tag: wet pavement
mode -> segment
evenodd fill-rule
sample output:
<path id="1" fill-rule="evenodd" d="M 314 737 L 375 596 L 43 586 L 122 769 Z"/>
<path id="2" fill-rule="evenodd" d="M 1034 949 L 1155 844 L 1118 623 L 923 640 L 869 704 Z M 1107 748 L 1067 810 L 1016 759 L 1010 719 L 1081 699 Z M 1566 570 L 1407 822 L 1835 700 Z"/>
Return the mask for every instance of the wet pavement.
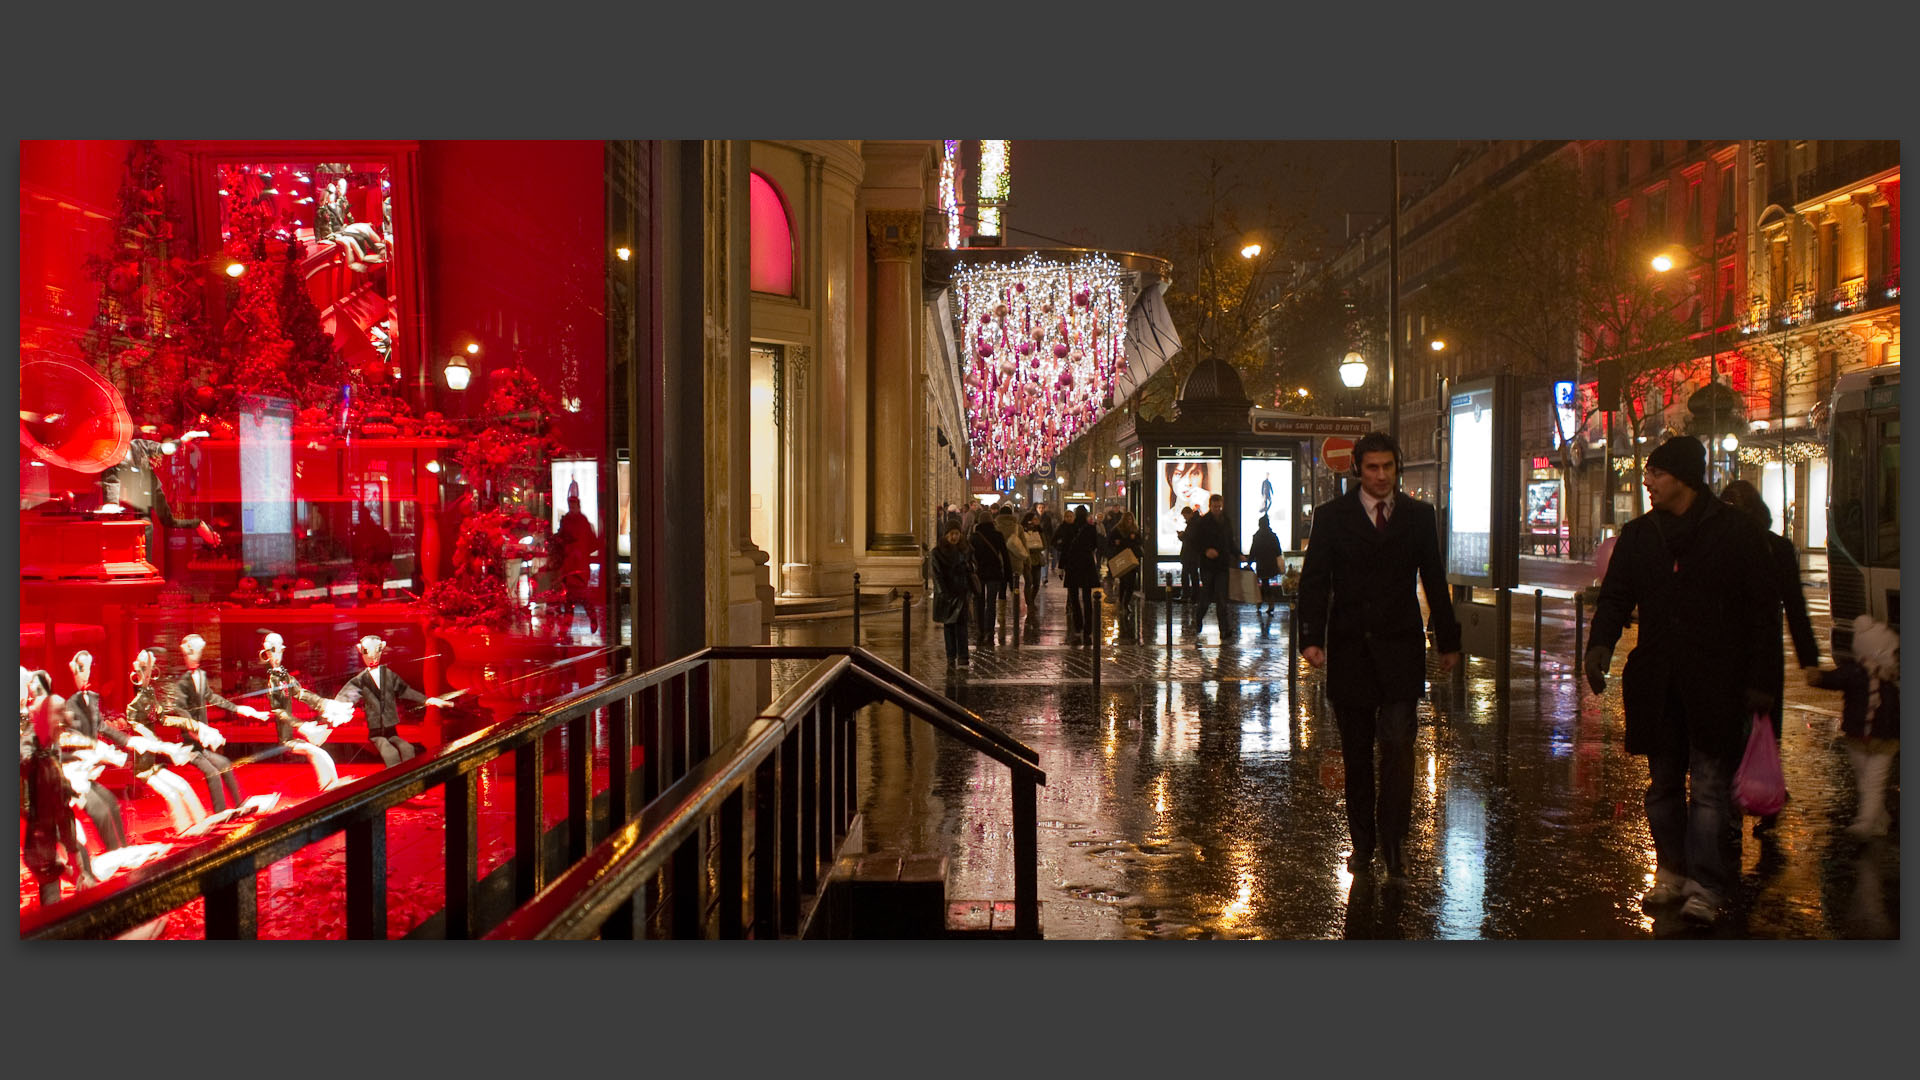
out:
<path id="1" fill-rule="evenodd" d="M 1243 604 L 1222 635 L 1210 615 L 1198 635 L 1184 629 L 1176 603 L 1173 647 L 1166 648 L 1166 607 L 1149 602 L 1133 620 L 1102 612 L 1100 692 L 1091 685 L 1093 650 L 1065 644 L 1065 591 L 1049 582 L 1017 639 L 971 653 L 972 667 L 948 674 L 938 627 L 928 625 L 924 594 L 914 597 L 912 671 L 1037 750 L 1048 779 L 1038 798 L 1042 930 L 1048 939 L 1211 938 L 1607 939 L 1682 936 L 1813 939 L 1899 937 L 1898 835 L 1862 845 L 1843 833 L 1855 800 L 1851 772 L 1835 736 L 1840 695 L 1789 682 L 1783 759 L 1791 800 L 1766 843 L 1743 828 L 1742 887 L 1727 917 L 1705 930 L 1642 912 L 1640 897 L 1652 885 L 1653 851 L 1644 816 L 1645 759 L 1625 754 L 1617 672 L 1633 643 L 1629 630 L 1604 699 L 1589 699 L 1573 675 L 1574 613 L 1571 599 L 1543 597 L 1540 667 L 1534 668 L 1532 589 L 1515 597 L 1510 691 L 1496 695 L 1492 660 L 1470 659 L 1459 691 L 1420 703 L 1414 814 L 1406 885 L 1356 883 L 1344 866 L 1348 848 L 1338 736 L 1317 675 L 1303 666 L 1290 681 L 1287 609 L 1267 618 Z M 1011 812 L 1006 771 L 884 705 L 863 714 L 859 764 L 867 850 L 947 855 L 949 901 L 1013 898 Z M 899 600 L 863 613 L 862 643 L 898 663 L 902 647 Z M 850 618 L 783 619 L 773 630 L 775 644 L 846 642 Z M 1578 587 L 1578 571 L 1545 568 L 1547 589 Z M 1828 639 L 1823 591 L 1809 590 L 1823 653 Z M 807 665 L 780 664 L 775 672 L 776 693 Z"/>

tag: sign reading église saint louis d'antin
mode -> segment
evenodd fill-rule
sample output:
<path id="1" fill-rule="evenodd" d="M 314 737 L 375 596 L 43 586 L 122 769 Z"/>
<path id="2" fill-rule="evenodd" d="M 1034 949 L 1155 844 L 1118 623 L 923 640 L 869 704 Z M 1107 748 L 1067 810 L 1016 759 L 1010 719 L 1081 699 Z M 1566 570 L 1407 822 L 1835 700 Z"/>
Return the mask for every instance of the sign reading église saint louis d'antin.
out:
<path id="1" fill-rule="evenodd" d="M 1365 435 L 1373 431 L 1375 426 L 1372 420 L 1364 418 L 1309 416 L 1257 416 L 1252 417 L 1252 430 L 1260 434 L 1297 437 L 1317 437 L 1337 435 Z"/>

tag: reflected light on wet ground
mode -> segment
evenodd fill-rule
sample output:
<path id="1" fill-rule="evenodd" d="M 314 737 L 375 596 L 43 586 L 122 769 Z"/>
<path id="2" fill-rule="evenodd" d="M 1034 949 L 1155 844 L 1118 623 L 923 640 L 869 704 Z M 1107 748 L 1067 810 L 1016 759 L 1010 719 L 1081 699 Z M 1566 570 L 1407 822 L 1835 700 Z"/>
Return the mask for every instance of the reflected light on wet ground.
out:
<path id="1" fill-rule="evenodd" d="M 1837 697 L 1791 685 L 1783 760 L 1792 798 L 1770 843 L 1743 836 L 1740 910 L 1712 931 L 1695 931 L 1643 913 L 1639 900 L 1652 885 L 1653 852 L 1644 817 L 1645 759 L 1626 754 L 1616 671 L 1605 698 L 1591 698 L 1565 668 L 1572 646 L 1572 611 L 1545 644 L 1552 665 L 1536 679 L 1529 644 L 1515 652 L 1507 698 L 1496 696 L 1492 661 L 1470 658 L 1457 692 L 1441 680 L 1419 710 L 1414 817 L 1405 885 L 1356 878 L 1348 871 L 1343 764 L 1320 673 L 1303 667 L 1289 680 L 1286 634 L 1261 635 L 1249 613 L 1228 647 L 1177 630 L 1173 652 L 1104 635 L 1102 693 L 1091 688 L 1091 650 L 1065 645 L 1063 593 L 1048 585 L 1038 625 L 1029 623 L 1020 643 L 975 653 L 972 672 L 934 683 L 944 693 L 1037 750 L 1048 780 L 1039 793 L 1039 852 L 1043 929 L 1048 938 L 1632 938 L 1676 936 L 1819 938 L 1898 935 L 1898 840 L 1861 847 L 1843 836 L 1853 803 L 1850 769 L 1820 709 L 1837 710 Z M 1012 898 L 1012 822 L 1006 769 L 877 708 L 860 718 L 860 795 L 869 850 L 931 851 L 948 856 L 950 899 Z M 939 635 L 915 630 L 915 672 L 940 671 Z M 874 631 L 871 646 L 882 656 L 898 655 L 897 622 L 890 641 Z M 845 624 L 818 627 L 816 640 L 844 639 Z M 1164 609 L 1150 603 L 1146 626 L 1160 627 Z"/>

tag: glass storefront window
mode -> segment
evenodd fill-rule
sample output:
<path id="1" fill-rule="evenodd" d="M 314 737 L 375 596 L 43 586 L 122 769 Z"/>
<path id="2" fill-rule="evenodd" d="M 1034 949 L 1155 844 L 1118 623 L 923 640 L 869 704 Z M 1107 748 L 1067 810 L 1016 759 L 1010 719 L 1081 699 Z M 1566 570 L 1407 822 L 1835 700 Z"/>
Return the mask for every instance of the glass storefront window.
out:
<path id="1" fill-rule="evenodd" d="M 203 639 L 199 669 L 237 709 L 207 709 L 235 761 L 271 760 L 289 737 L 270 712 L 268 634 L 284 642 L 279 667 L 321 698 L 332 698 L 369 664 L 365 638 L 383 639 L 382 664 L 445 707 L 400 704 L 398 735 L 415 751 L 540 704 L 588 678 L 606 642 L 616 492 L 609 454 L 607 286 L 617 247 L 608 230 L 605 143 L 69 141 L 21 143 L 22 664 L 47 670 L 59 695 L 74 693 L 73 654 L 87 650 L 104 720 L 121 725 L 134 688 L 127 677 L 146 649 L 158 659 L 155 686 L 169 686 L 185 672 L 185 641 Z M 349 779 L 385 765 L 363 704 L 323 742 Z M 305 724 L 330 712 L 294 701 L 288 719 Z M 284 793 L 298 798 L 318 789 L 309 777 Z"/>

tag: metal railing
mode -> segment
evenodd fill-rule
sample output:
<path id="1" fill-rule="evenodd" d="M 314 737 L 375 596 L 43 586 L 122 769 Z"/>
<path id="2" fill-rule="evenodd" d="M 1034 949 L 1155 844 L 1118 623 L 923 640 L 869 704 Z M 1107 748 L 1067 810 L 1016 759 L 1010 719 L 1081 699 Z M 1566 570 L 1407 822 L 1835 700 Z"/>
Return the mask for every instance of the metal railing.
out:
<path id="1" fill-rule="evenodd" d="M 754 829 L 778 828 L 771 850 L 755 841 L 755 860 L 779 853 L 780 873 L 755 876 L 756 900 L 766 888 L 780 911 L 775 925 L 763 903 L 753 907 L 752 926 L 795 927 L 802 893 L 815 891 L 822 856 L 829 860 L 854 811 L 852 714 L 867 701 L 886 699 L 1013 768 L 1018 930 L 1038 936 L 1036 785 L 1044 782 L 1035 752 L 862 649 L 753 646 L 704 650 L 647 672 L 605 678 L 530 714 L 500 722 L 344 788 L 335 789 L 241 827 L 216 844 L 191 847 L 52 905 L 22 913 L 22 939 L 113 938 L 204 898 L 206 938 L 255 938 L 259 920 L 258 871 L 308 846 L 344 833 L 346 862 L 346 931 L 348 938 L 387 938 L 387 811 L 438 786 L 444 788 L 445 905 L 440 923 L 445 937 L 509 936 L 498 928 L 539 896 L 548 912 L 559 893 L 548 890 L 548 868 L 564 830 L 561 880 L 577 884 L 579 868 L 611 850 L 673 853 L 671 887 L 654 876 L 654 898 L 670 897 L 673 935 L 697 936 L 709 897 L 698 850 L 688 848 L 685 834 L 707 820 L 703 810 L 725 802 L 750 763 L 759 782 L 769 744 L 780 750 L 771 784 L 755 783 L 756 799 L 778 790 L 778 806 L 756 805 Z M 838 658 L 845 664 L 823 663 L 742 734 L 714 752 L 711 666 L 714 662 Z M 492 921 L 482 911 L 478 865 L 479 778 L 485 766 L 514 753 L 514 846 L 510 867 L 509 908 Z M 544 828 L 545 744 L 565 730 L 566 818 L 551 830 Z M 609 782 L 603 797 L 592 792 L 595 713 L 604 709 Z M 723 887 L 730 824 L 739 804 L 719 806 Z M 595 822 L 604 820 L 608 843 L 593 849 Z M 721 902 L 721 932 L 734 929 Z"/>
<path id="2" fill-rule="evenodd" d="M 676 891 L 667 921 L 671 937 L 770 938 L 801 932 L 803 898 L 821 893 L 820 867 L 850 830 L 856 811 L 854 713 L 869 703 L 886 701 L 1011 770 L 1016 936 L 1038 938 L 1037 786 L 1046 780 L 1035 752 L 863 648 L 752 646 L 710 649 L 700 655 L 716 659 L 815 659 L 820 662 L 739 734 L 490 933 L 489 938 L 640 938 L 654 922 L 644 902 L 667 872 L 696 886 Z M 699 872 L 706 847 L 718 847 L 717 874 Z"/>

